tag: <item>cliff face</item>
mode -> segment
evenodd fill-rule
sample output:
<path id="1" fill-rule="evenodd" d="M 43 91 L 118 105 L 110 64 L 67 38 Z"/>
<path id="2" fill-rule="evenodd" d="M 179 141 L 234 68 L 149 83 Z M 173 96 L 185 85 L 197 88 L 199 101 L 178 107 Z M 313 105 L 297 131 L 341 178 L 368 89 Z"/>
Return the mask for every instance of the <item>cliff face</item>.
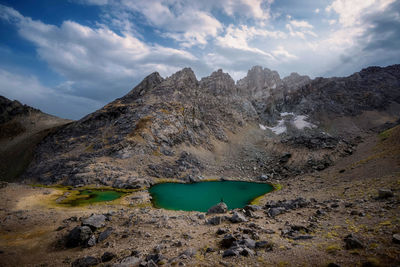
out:
<path id="1" fill-rule="evenodd" d="M 198 81 L 192 69 L 186 68 L 165 79 L 156 72 L 148 76 L 128 94 L 80 120 L 62 127 L 44 139 L 36 151 L 35 158 L 24 177 L 28 179 L 36 179 L 42 183 L 61 183 L 73 185 L 94 183 L 122 187 L 136 187 L 153 182 L 158 178 L 171 178 L 192 181 L 200 179 L 204 176 L 213 177 L 233 176 L 238 177 L 255 177 L 264 173 L 281 177 L 328 166 L 339 156 L 343 156 L 354 148 L 353 136 L 362 135 L 363 131 L 397 119 L 400 114 L 400 69 L 399 64 L 385 68 L 369 68 L 345 78 L 318 78 L 311 81 L 309 77 L 293 73 L 282 80 L 277 72 L 254 66 L 245 78 L 235 83 L 229 75 L 220 70 Z M 352 135 L 347 134 L 346 123 L 355 124 Z M 368 120 L 375 115 L 374 123 L 365 124 L 363 120 Z M 286 161 L 281 158 L 286 153 L 291 155 Z"/>

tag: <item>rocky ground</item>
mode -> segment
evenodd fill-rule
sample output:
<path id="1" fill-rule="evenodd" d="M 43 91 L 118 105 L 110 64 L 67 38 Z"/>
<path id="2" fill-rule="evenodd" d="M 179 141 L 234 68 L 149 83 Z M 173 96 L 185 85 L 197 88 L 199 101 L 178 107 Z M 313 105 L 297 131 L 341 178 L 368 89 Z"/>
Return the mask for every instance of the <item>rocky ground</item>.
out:
<path id="1" fill-rule="evenodd" d="M 346 155 L 338 157 L 334 163 L 296 176 L 279 176 L 279 181 L 269 175 L 260 178 L 281 185 L 282 189 L 267 194 L 254 205 L 220 214 L 208 214 L 196 212 L 170 211 L 152 208 L 146 189 L 128 195 L 119 201 L 76 208 L 60 207 L 53 201 L 64 193 L 56 189 L 35 187 L 19 184 L 4 184 L 4 188 L 0 189 L 0 266 L 158 266 L 374 266 L 396 266 L 400 264 L 400 142 L 400 127 L 378 134 L 372 132 L 359 140 Z M 250 176 L 240 178 L 246 180 L 256 179 Z M 288 155 L 281 160 L 290 160 Z"/>

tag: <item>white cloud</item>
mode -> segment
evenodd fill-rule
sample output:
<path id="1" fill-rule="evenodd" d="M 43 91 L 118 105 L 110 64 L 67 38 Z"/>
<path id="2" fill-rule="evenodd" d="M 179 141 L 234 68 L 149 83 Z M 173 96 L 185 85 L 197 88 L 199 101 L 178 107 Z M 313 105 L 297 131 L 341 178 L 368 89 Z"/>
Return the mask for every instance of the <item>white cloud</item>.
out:
<path id="1" fill-rule="evenodd" d="M 249 46 L 248 42 L 253 39 L 257 37 L 272 38 L 277 39 L 286 38 L 286 34 L 282 32 L 278 31 L 270 31 L 254 28 L 256 27 L 249 27 L 245 25 L 240 25 L 242 26 L 237 27 L 233 25 L 229 25 L 224 36 L 220 36 L 216 38 L 216 44 L 222 47 L 227 47 L 234 48 L 240 50 L 248 51 L 264 55 L 265 56 L 271 57 L 270 54 L 258 48 Z"/>
<path id="2" fill-rule="evenodd" d="M 190 47 L 194 45 L 203 45 L 207 44 L 207 39 L 211 37 L 215 37 L 222 28 L 222 24 L 208 12 L 204 10 L 195 9 L 191 5 L 178 1 L 175 2 L 166 0 L 165 1 L 149 0 L 136 0 L 138 1 L 121 0 L 121 4 L 119 7 L 119 15 L 123 9 L 123 11 L 138 12 L 142 14 L 150 25 L 158 28 L 166 32 L 164 35 L 172 38 L 179 42 L 181 42 L 183 47 Z"/>
<path id="3" fill-rule="evenodd" d="M 222 7 L 227 14 L 232 16 L 235 14 L 237 14 L 261 20 L 266 20 L 270 18 L 270 6 L 273 1 L 253 0 L 224 0 L 215 2 L 220 2 Z"/>
<path id="4" fill-rule="evenodd" d="M 316 8 L 314 12 L 317 14 L 321 11 L 320 10 L 319 8 Z"/>
<path id="5" fill-rule="evenodd" d="M 395 2 L 395 0 L 334 0 L 330 5 L 326 7 L 326 11 L 329 12 L 335 11 L 339 16 L 339 21 L 344 27 L 357 26 L 362 24 L 361 18 L 369 13 L 378 12 L 385 10 L 391 3 Z"/>
<path id="6" fill-rule="evenodd" d="M 306 21 L 302 20 L 291 20 L 290 23 L 293 27 L 302 28 L 307 28 L 311 29 L 314 27 L 311 24 Z"/>
<path id="7" fill-rule="evenodd" d="M 278 48 L 272 51 L 273 55 L 282 60 L 292 59 L 296 59 L 298 57 L 290 53 L 282 46 L 278 46 Z"/>

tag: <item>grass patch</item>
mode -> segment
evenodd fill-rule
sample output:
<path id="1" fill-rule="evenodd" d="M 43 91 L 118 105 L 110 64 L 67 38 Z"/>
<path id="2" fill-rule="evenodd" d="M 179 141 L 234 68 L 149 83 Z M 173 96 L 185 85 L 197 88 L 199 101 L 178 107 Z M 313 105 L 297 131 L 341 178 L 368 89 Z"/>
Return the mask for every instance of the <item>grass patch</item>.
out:
<path id="1" fill-rule="evenodd" d="M 325 249 L 326 252 L 330 254 L 335 254 L 336 252 L 341 250 L 341 247 L 337 244 L 330 244 L 332 245 L 328 245 Z"/>
<path id="2" fill-rule="evenodd" d="M 379 134 L 379 137 L 381 141 L 383 141 L 391 137 L 393 133 L 396 129 L 400 129 L 400 128 L 399 124 L 398 126 L 392 128 L 384 131 Z"/>

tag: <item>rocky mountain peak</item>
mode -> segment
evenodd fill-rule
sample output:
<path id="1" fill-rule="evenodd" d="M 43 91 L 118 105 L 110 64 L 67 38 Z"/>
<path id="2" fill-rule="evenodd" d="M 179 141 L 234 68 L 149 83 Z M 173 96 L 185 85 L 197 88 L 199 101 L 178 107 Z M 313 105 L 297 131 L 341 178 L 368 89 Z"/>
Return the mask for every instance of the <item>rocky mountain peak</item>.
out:
<path id="1" fill-rule="evenodd" d="M 282 80 L 288 91 L 292 91 L 296 90 L 305 85 L 311 82 L 311 81 L 310 77 L 306 75 L 302 76 L 295 72 L 292 72 L 290 75 L 282 79 Z"/>
<path id="2" fill-rule="evenodd" d="M 224 73 L 221 68 L 217 71 L 212 73 L 210 76 L 202 78 L 200 82 L 200 86 L 204 89 L 209 90 L 212 94 L 217 95 L 225 95 L 230 94 L 235 91 L 235 83 L 234 81 L 228 73 Z"/>
<path id="3" fill-rule="evenodd" d="M 267 68 L 263 68 L 260 66 L 253 66 L 248 72 L 246 77 L 238 81 L 237 85 L 242 95 L 247 95 L 255 99 L 266 98 L 271 95 L 271 91 L 282 87 L 283 84 L 278 73 Z"/>
<path id="4" fill-rule="evenodd" d="M 181 86 L 185 87 L 191 85 L 197 84 L 198 82 L 197 78 L 196 78 L 195 74 L 191 68 L 188 68 L 186 67 L 172 75 L 171 77 L 167 78 L 169 80 L 179 86 Z"/>
<path id="5" fill-rule="evenodd" d="M 125 103 L 136 99 L 144 95 L 144 94 L 152 89 L 164 81 L 164 80 L 160 75 L 158 72 L 154 72 L 144 78 L 142 82 L 134 88 L 126 95 L 122 98 L 123 102 Z"/>

